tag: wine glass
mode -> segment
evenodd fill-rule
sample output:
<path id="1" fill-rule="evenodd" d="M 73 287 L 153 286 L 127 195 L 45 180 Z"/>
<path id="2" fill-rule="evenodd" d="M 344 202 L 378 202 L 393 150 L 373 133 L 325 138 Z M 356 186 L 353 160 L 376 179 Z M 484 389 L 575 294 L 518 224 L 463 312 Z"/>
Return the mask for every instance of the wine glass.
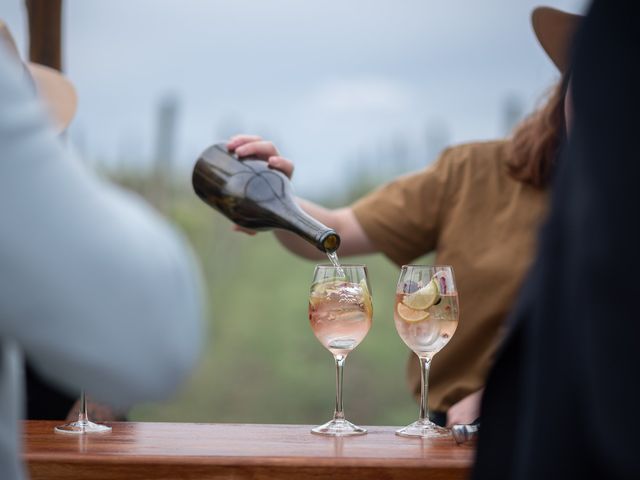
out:
<path id="1" fill-rule="evenodd" d="M 366 265 L 346 265 L 342 266 L 316 265 L 309 298 L 309 318 L 312 330 L 321 344 L 333 354 L 336 367 L 336 400 L 333 420 L 312 429 L 312 433 L 335 436 L 360 435 L 366 433 L 366 429 L 357 426 L 346 420 L 344 415 L 342 398 L 343 370 L 346 357 L 364 338 L 371 327 L 373 310 Z"/>
<path id="2" fill-rule="evenodd" d="M 407 346 L 418 356 L 421 369 L 421 395 L 419 417 L 417 421 L 397 431 L 396 434 L 403 436 L 428 438 L 450 436 L 450 430 L 437 425 L 428 419 L 428 379 L 432 357 L 448 343 L 457 329 L 459 314 L 458 297 L 452 266 L 435 266 L 407 265 L 402 267 L 397 285 L 394 309 L 394 319 L 397 332 Z"/>
<path id="3" fill-rule="evenodd" d="M 78 416 L 78 420 L 73 422 L 58 426 L 53 429 L 57 432 L 72 434 L 97 433 L 104 433 L 109 432 L 113 429 L 109 426 L 101 424 L 96 424 L 88 419 L 86 395 L 84 389 L 82 389 L 80 397 L 80 406 Z"/>

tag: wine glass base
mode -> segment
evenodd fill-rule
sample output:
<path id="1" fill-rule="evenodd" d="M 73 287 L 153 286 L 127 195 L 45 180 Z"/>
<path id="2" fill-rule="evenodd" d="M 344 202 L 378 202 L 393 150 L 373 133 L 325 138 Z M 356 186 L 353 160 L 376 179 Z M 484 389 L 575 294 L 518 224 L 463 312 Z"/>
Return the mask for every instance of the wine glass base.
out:
<path id="1" fill-rule="evenodd" d="M 104 433 L 111 432 L 112 428 L 109 426 L 104 425 L 95 423 L 90 421 L 76 421 L 63 425 L 55 427 L 54 431 L 59 433 L 72 434 L 99 433 Z"/>
<path id="2" fill-rule="evenodd" d="M 447 428 L 441 427 L 428 420 L 424 421 L 419 420 L 401 429 L 396 431 L 396 435 L 407 437 L 434 438 L 444 438 L 451 437 L 451 430 Z"/>
<path id="3" fill-rule="evenodd" d="M 312 429 L 311 432 L 318 435 L 335 436 L 345 436 L 362 435 L 367 433 L 366 429 L 359 427 L 344 419 L 339 420 L 333 419 L 333 420 Z"/>

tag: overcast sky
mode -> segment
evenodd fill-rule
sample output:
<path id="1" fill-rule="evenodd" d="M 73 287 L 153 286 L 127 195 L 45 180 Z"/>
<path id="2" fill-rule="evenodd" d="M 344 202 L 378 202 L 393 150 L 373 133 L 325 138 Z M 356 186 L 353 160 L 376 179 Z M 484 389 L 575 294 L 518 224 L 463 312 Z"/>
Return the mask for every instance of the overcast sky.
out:
<path id="1" fill-rule="evenodd" d="M 175 167 L 188 172 L 201 151 L 215 140 L 236 131 L 262 134 L 278 141 L 283 154 L 293 159 L 297 167 L 294 185 L 298 193 L 309 194 L 329 188 L 342 172 L 394 162 L 391 152 L 403 151 L 420 165 L 429 163 L 435 154 L 427 143 L 460 142 L 494 138 L 503 134 L 505 102 L 515 98 L 528 111 L 558 76 L 553 66 L 539 46 L 530 27 L 530 13 L 536 2 L 525 0 L 226 0 L 64 0 L 64 68 L 78 89 L 80 106 L 70 134 L 89 161 L 138 166 L 150 166 L 155 150 L 158 102 L 170 95 L 179 101 Z M 26 51 L 26 15 L 22 0 L 1 0 L 0 15 L 10 26 L 22 53 Z M 588 3 L 583 0 L 547 0 L 546 4 L 579 14 Z M 368 157 L 379 157 L 367 164 Z"/>

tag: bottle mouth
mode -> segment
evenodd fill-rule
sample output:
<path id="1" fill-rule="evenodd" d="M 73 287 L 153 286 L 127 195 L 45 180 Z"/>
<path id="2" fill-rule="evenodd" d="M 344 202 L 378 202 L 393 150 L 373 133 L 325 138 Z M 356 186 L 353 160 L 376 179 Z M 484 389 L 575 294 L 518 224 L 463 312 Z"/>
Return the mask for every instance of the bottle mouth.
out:
<path id="1" fill-rule="evenodd" d="M 332 253 L 336 251 L 340 244 L 340 238 L 335 231 L 329 231 L 320 239 L 320 243 L 323 250 L 328 253 Z"/>

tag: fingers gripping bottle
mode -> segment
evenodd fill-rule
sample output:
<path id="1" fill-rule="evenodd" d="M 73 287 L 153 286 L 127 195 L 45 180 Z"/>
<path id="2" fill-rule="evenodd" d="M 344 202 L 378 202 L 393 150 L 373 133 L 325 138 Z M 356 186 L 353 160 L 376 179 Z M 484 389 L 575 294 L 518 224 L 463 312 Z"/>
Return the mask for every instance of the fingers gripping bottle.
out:
<path id="1" fill-rule="evenodd" d="M 341 239 L 334 230 L 327 227 L 304 212 L 295 201 L 289 179 L 280 171 L 269 168 L 267 162 L 253 157 L 238 158 L 235 154 L 229 152 L 224 144 L 214 144 L 205 150 L 198 159 L 193 169 L 192 182 L 196 194 L 206 203 L 240 226 L 255 230 L 283 229 L 293 232 L 314 245 L 323 252 L 331 253 L 337 250 Z"/>

